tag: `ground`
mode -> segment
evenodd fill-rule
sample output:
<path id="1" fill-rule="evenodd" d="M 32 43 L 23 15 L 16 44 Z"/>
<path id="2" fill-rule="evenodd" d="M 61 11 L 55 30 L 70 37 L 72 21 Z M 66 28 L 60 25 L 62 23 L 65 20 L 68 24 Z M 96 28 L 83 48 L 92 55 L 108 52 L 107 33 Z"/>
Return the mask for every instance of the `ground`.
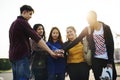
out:
<path id="1" fill-rule="evenodd" d="M 12 75 L 11 71 L 5 71 L 7 72 L 3 71 L 0 73 L 0 80 L 12 80 Z M 118 75 L 117 80 L 120 80 L 120 65 L 116 65 L 117 73 Z M 89 80 L 94 80 L 94 75 L 93 77 L 92 69 L 90 72 L 90 76 Z M 65 77 L 67 78 L 64 80 L 70 80 L 69 77 Z"/>

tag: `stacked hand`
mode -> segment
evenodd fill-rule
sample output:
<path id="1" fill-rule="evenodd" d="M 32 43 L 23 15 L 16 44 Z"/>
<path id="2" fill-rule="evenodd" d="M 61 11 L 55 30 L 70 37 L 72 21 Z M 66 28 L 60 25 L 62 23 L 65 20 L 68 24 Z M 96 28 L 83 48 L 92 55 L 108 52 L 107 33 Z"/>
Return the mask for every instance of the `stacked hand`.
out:
<path id="1" fill-rule="evenodd" d="M 57 57 L 64 57 L 64 50 L 60 49 L 56 50 L 53 52 L 55 53 Z"/>

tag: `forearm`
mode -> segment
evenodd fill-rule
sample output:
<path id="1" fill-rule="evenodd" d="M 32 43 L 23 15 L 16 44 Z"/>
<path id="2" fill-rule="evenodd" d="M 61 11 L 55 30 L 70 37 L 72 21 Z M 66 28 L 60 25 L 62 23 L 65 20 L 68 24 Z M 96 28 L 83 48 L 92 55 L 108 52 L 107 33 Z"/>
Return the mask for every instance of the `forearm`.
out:
<path id="1" fill-rule="evenodd" d="M 68 44 L 64 46 L 63 47 L 64 50 L 66 51 L 73 47 L 77 44 L 82 41 L 83 37 L 85 37 L 87 33 L 85 32 L 87 32 L 86 29 L 86 27 L 79 35 L 75 40 Z"/>
<path id="2" fill-rule="evenodd" d="M 52 50 L 49 48 L 43 39 L 41 39 L 38 43 L 38 45 L 42 47 L 44 49 L 50 54 L 53 54 Z"/>
<path id="3" fill-rule="evenodd" d="M 82 33 L 81 33 L 76 39 L 62 48 L 66 51 L 73 47 L 77 44 L 82 41 L 82 40 L 85 35 Z"/>
<path id="4" fill-rule="evenodd" d="M 64 47 L 63 45 L 63 49 L 66 51 L 73 47 L 74 47 L 79 41 L 80 43 L 79 38 L 77 38 L 72 42 L 70 44 L 70 42 L 66 44 L 65 45 Z"/>

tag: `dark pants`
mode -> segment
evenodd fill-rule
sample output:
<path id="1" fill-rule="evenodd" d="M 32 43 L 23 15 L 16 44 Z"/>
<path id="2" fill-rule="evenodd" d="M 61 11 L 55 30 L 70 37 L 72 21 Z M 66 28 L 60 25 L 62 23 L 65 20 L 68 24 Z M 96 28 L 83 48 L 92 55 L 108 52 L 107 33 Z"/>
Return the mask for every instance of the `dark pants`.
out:
<path id="1" fill-rule="evenodd" d="M 35 79 L 36 80 L 47 80 L 47 72 L 46 68 L 42 69 L 44 68 L 41 69 L 41 68 L 36 69 L 35 67 L 32 71 L 34 75 Z"/>
<path id="2" fill-rule="evenodd" d="M 71 80 L 88 80 L 89 78 L 89 67 L 87 63 L 83 62 L 79 63 L 72 63 L 68 64 L 68 72 L 70 79 Z"/>
<path id="3" fill-rule="evenodd" d="M 92 60 L 92 69 L 94 74 L 95 80 L 100 80 L 100 78 L 102 71 L 103 67 L 106 67 L 107 65 L 107 60 L 95 58 Z M 113 80 L 116 80 L 117 75 L 114 62 L 113 63 Z"/>
<path id="4" fill-rule="evenodd" d="M 48 80 L 65 80 L 65 74 L 63 73 L 57 73 L 59 74 L 55 73 L 57 74 L 48 74 Z"/>
<path id="5" fill-rule="evenodd" d="M 46 53 L 45 52 L 47 51 L 35 51 L 31 54 L 33 54 L 31 62 L 32 68 L 31 67 L 32 71 L 32 72 L 35 78 L 35 80 L 47 80 L 47 74 L 48 76 L 47 71 L 47 63 L 46 65 L 47 56 L 45 55 Z"/>

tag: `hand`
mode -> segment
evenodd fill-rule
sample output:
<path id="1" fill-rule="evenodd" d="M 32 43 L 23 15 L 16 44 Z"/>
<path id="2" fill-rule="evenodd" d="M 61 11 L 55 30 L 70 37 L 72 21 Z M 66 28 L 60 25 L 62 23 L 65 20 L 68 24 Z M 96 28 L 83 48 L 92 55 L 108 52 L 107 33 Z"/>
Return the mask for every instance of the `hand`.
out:
<path id="1" fill-rule="evenodd" d="M 57 54 L 52 51 L 50 54 L 52 57 L 56 59 L 57 58 Z"/>
<path id="2" fill-rule="evenodd" d="M 54 51 L 58 57 L 64 57 L 64 50 L 59 49 Z"/>
<path id="3" fill-rule="evenodd" d="M 66 52 L 62 49 L 60 49 L 60 52 L 64 54 Z"/>
<path id="4" fill-rule="evenodd" d="M 59 54 L 58 52 L 57 56 L 60 57 L 64 57 L 64 54 Z"/>
<path id="5" fill-rule="evenodd" d="M 55 53 L 59 53 L 64 54 L 64 50 L 63 49 L 59 49 L 54 51 Z"/>
<path id="6" fill-rule="evenodd" d="M 65 77 L 69 76 L 68 75 L 67 71 L 65 74 Z"/>
<path id="7" fill-rule="evenodd" d="M 107 64 L 107 69 L 108 67 L 112 68 L 113 67 L 112 64 Z"/>

